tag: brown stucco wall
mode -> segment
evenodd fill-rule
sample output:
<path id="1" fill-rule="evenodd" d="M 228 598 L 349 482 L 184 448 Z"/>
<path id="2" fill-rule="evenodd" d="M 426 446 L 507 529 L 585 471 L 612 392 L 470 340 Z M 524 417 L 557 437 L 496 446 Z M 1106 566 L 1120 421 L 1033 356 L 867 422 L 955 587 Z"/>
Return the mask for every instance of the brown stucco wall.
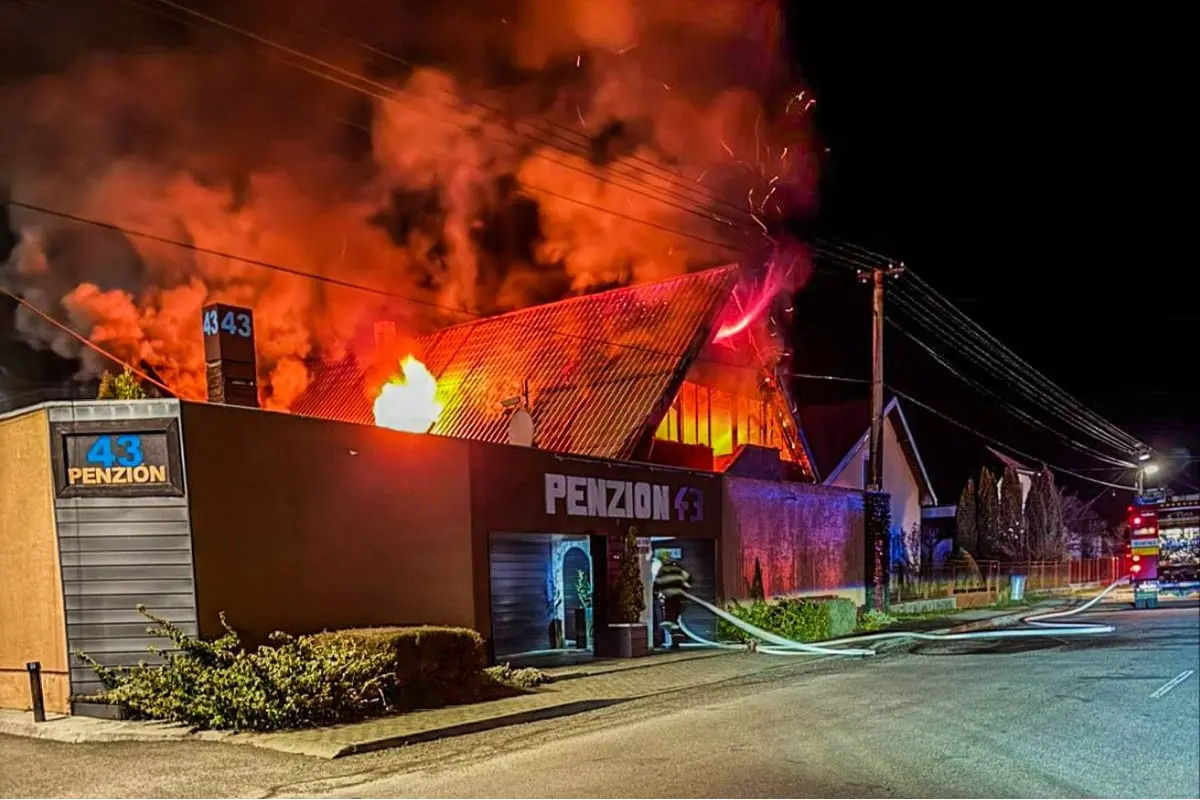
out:
<path id="1" fill-rule="evenodd" d="M 0 543 L 0 708 L 29 709 L 30 693 L 25 664 L 30 661 L 41 661 L 46 710 L 58 713 L 68 712 L 69 686 L 63 594 L 53 506 L 48 419 L 44 409 L 0 420 Z"/>
<path id="2" fill-rule="evenodd" d="M 399 433 L 379 428 L 207 404 L 184 403 L 182 409 L 182 428 L 190 505 L 200 631 L 205 637 L 219 634 L 218 612 L 225 611 L 230 624 L 249 640 L 258 641 L 274 630 L 298 633 L 345 627 L 427 623 L 475 626 L 469 491 L 469 444 L 455 439 Z"/>
<path id="3" fill-rule="evenodd" d="M 727 477 L 725 481 L 724 582 L 728 599 L 748 598 L 756 558 L 760 563 L 766 596 L 840 595 L 864 603 L 864 502 L 862 492 L 838 487 Z"/>

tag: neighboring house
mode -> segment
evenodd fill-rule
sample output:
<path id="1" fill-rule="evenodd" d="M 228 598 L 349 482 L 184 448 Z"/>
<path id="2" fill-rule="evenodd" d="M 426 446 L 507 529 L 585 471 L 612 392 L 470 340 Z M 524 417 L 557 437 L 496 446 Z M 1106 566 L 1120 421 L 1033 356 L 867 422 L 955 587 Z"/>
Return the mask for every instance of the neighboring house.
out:
<path id="1" fill-rule="evenodd" d="M 801 421 L 820 481 L 825 485 L 862 489 L 866 486 L 869 439 L 869 404 L 865 400 L 838 404 L 799 406 Z M 885 407 L 883 441 L 883 490 L 890 493 L 893 542 L 899 543 L 899 534 L 921 527 L 922 506 L 937 506 L 937 498 L 918 451 L 910 428 L 897 398 L 892 398 Z M 899 555 L 893 544 L 893 560 Z"/>
<path id="2" fill-rule="evenodd" d="M 1022 505 L 1023 508 L 1031 489 L 1033 481 L 1037 474 L 1036 470 L 988 446 L 986 451 L 999 462 L 997 487 L 1002 492 L 1003 480 L 1003 475 L 1007 467 L 1011 467 L 1016 470 L 1021 487 Z"/>

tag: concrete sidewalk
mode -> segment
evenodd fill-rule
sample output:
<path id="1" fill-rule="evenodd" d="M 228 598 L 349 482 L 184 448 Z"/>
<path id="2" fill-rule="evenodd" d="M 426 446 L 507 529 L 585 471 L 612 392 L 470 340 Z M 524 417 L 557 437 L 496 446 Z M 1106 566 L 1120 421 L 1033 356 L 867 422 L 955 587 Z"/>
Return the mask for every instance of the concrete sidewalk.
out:
<path id="1" fill-rule="evenodd" d="M 780 669 L 794 663 L 742 651 L 683 650 L 636 659 L 607 661 L 545 670 L 554 681 L 529 694 L 483 703 L 416 711 L 345 725 L 309 730 L 268 733 L 238 733 L 218 731 L 194 731 L 184 725 L 159 722 L 102 720 L 84 717 L 53 717 L 38 725 L 28 712 L 0 711 L 0 733 L 72 743 L 89 742 L 156 742 L 191 739 L 249 745 L 324 758 L 331 758 L 583 712 L 654 695 L 724 682 Z"/>
<path id="2" fill-rule="evenodd" d="M 195 731 L 184 725 L 160 722 L 103 720 L 85 717 L 56 717 L 37 725 L 29 712 L 0 711 L 0 733 L 66 742 L 157 742 L 190 739 L 248 745 L 323 758 L 332 758 L 585 712 L 650 696 L 711 685 L 788 668 L 797 660 L 740 651 L 685 648 L 680 652 L 659 653 L 637 659 L 606 660 L 542 670 L 552 677 L 552 682 L 532 693 L 489 702 L 416 711 L 334 727 L 273 733 L 238 733 L 218 731 Z M 1031 608 L 1004 610 L 987 609 L 962 611 L 905 628 L 937 633 L 958 632 L 1013 625 L 1023 617 L 1067 602 L 1056 600 Z M 880 654 L 910 645 L 914 640 L 897 639 L 874 643 L 873 648 Z M 838 656 L 813 657 L 810 663 Z"/>

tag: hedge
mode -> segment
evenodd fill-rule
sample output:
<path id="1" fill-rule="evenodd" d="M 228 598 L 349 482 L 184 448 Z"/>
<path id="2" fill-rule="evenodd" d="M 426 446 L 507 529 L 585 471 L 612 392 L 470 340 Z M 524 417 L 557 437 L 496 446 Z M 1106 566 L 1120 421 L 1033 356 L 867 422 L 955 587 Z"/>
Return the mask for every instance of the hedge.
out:
<path id="1" fill-rule="evenodd" d="M 857 624 L 857 605 L 847 598 L 785 598 L 771 601 L 758 601 L 748 604 L 733 603 L 727 609 L 732 615 L 767 631 L 794 641 L 812 642 L 838 638 L 852 634 Z M 725 620 L 719 620 L 718 637 L 727 641 L 746 641 L 753 638 Z"/>
<path id="2" fill-rule="evenodd" d="M 483 672 L 486 657 L 482 638 L 472 629 L 431 627 L 358 629 L 295 637 L 275 632 L 269 644 L 248 652 L 235 631 L 220 617 L 226 633 L 214 642 L 191 637 L 139 605 L 138 610 L 154 623 L 147 632 L 170 640 L 175 650 L 149 649 L 165 659 L 164 665 L 105 668 L 83 653 L 76 654 L 94 668 L 106 687 L 99 700 L 122 706 L 136 716 L 179 722 L 202 728 L 268 731 L 343 723 L 407 709 L 476 701 L 515 691 L 514 687 Z"/>
<path id="3" fill-rule="evenodd" d="M 339 650 L 348 648 L 366 653 L 386 655 L 394 675 L 389 698 L 397 708 L 419 708 L 475 701 L 481 697 L 483 686 L 482 677 L 487 658 L 484 640 L 475 630 L 449 627 L 420 626 L 353 629 L 321 633 L 311 637 L 319 645 Z"/>

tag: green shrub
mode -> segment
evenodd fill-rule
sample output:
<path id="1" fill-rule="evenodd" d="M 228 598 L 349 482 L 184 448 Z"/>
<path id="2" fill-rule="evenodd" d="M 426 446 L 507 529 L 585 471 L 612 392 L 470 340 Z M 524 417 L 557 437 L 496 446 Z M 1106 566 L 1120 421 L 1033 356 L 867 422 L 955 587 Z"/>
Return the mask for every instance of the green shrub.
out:
<path id="1" fill-rule="evenodd" d="M 550 676 L 540 670 L 531 667 L 513 669 L 509 663 L 486 668 L 485 673 L 490 680 L 499 684 L 517 689 L 528 690 L 550 682 Z"/>
<path id="2" fill-rule="evenodd" d="M 139 665 L 127 668 L 105 668 L 83 653 L 76 654 L 93 667 L 106 687 L 104 701 L 122 706 L 139 716 L 185 723 L 196 727 L 262 731 L 309 727 L 348 722 L 397 710 L 435 703 L 467 702 L 485 695 L 483 640 L 474 631 L 450 628 L 402 628 L 336 632 L 296 637 L 273 633 L 269 644 L 249 652 L 221 615 L 225 635 L 210 642 L 188 636 L 176 626 L 138 606 L 139 611 L 154 623 L 147 632 L 170 640 L 175 650 L 149 649 L 166 660 L 162 666 Z"/>
<path id="3" fill-rule="evenodd" d="M 820 602 L 828 608 L 829 620 L 827 632 L 827 638 L 834 639 L 852 634 L 857 627 L 858 607 L 851 599 L 837 597 Z"/>
<path id="4" fill-rule="evenodd" d="M 395 677 L 389 692 L 389 700 L 396 708 L 419 708 L 476 701 L 480 698 L 482 671 L 486 663 L 486 653 L 483 638 L 471 629 L 430 626 L 351 629 L 317 634 L 311 638 L 320 644 L 357 649 L 374 654 L 385 654 L 390 658 L 389 665 Z"/>
<path id="5" fill-rule="evenodd" d="M 866 611 L 863 615 L 860 626 L 862 630 L 870 632 L 879 630 L 894 624 L 899 620 L 887 613 L 871 609 Z"/>
<path id="6" fill-rule="evenodd" d="M 727 609 L 732 615 L 755 626 L 793 641 L 806 642 L 820 641 L 847 635 L 853 631 L 857 622 L 857 608 L 852 601 L 842 598 L 815 599 L 809 598 L 785 598 L 768 602 L 758 601 L 748 604 L 733 603 Z M 753 638 L 725 620 L 718 620 L 718 639 L 743 642 Z"/>

